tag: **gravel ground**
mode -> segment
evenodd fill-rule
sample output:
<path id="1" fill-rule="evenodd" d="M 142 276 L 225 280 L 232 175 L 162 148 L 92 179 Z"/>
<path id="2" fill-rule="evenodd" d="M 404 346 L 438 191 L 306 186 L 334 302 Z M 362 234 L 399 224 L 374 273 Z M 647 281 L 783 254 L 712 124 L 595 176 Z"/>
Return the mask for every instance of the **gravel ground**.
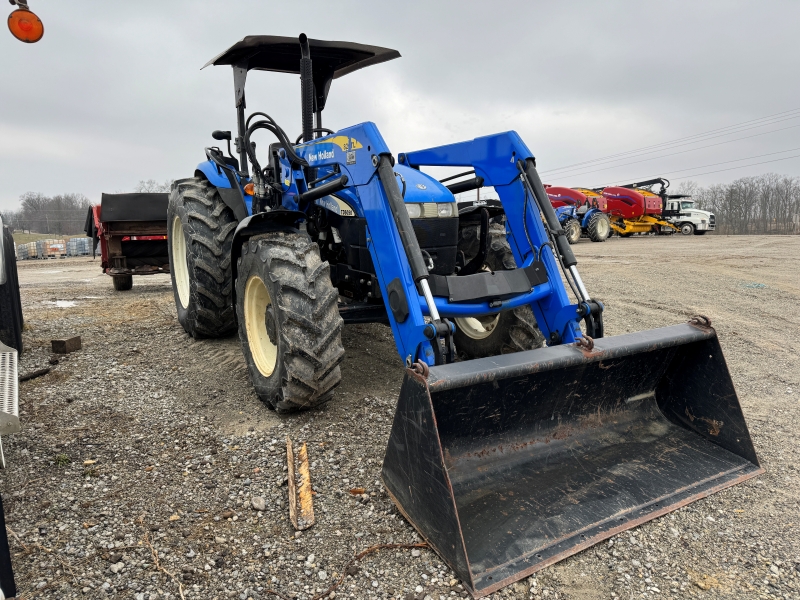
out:
<path id="1" fill-rule="evenodd" d="M 380 484 L 380 468 L 402 374 L 389 329 L 379 325 L 345 327 L 344 381 L 332 403 L 317 412 L 281 418 L 265 408 L 251 391 L 237 339 L 193 342 L 177 324 L 168 276 L 138 277 L 131 292 L 114 292 L 110 281 L 89 258 L 18 263 L 27 327 L 21 373 L 48 366 L 50 339 L 81 335 L 84 349 L 61 359 L 49 375 L 20 384 L 21 432 L 3 439 L 8 468 L 0 477 L 20 598 L 268 599 L 267 588 L 301 600 L 327 589 L 355 553 L 377 543 L 417 543 L 415 532 L 395 510 Z M 766 474 L 610 539 L 491 596 L 495 598 L 800 598 L 800 478 L 795 434 L 800 424 L 800 321 L 800 237 L 614 238 L 601 245 L 583 241 L 575 247 L 587 287 L 605 303 L 608 336 L 682 322 L 700 312 L 714 321 Z M 370 554 L 349 570 L 335 598 L 448 598 L 466 595 L 449 570 L 430 550 L 390 549 Z M 288 521 L 284 439 L 289 436 L 296 442 L 308 442 L 317 525 L 297 536 Z M 360 486 L 367 494 L 356 498 L 348 491 Z"/>

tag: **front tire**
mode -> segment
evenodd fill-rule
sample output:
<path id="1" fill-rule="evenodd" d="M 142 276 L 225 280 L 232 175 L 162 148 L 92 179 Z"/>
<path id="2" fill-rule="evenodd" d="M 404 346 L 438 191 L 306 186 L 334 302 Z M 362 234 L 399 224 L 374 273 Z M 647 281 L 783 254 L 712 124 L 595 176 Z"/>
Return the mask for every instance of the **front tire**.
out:
<path id="1" fill-rule="evenodd" d="M 454 335 L 454 341 L 458 353 L 469 359 L 540 348 L 544 345 L 544 337 L 539 329 L 530 306 L 524 306 L 492 315 L 477 317 L 455 318 L 456 331 Z M 491 224 L 489 230 L 489 249 L 486 259 L 486 266 L 493 271 L 516 269 L 516 264 L 503 226 L 499 224 Z M 467 260 L 471 260 L 477 253 L 477 232 L 470 230 L 478 227 L 472 224 L 462 228 L 459 237 L 459 250 L 463 251 Z"/>
<path id="2" fill-rule="evenodd" d="M 305 234 L 276 232 L 254 237 L 244 243 L 237 268 L 236 291 L 236 307 L 242 348 L 257 395 L 269 406 L 283 413 L 320 406 L 332 398 L 335 388 L 341 381 L 340 363 L 345 355 L 340 336 L 344 322 L 338 313 L 338 292 L 331 284 L 329 263 L 321 261 L 318 248 Z"/>
<path id="3" fill-rule="evenodd" d="M 707 231 L 705 230 L 695 230 L 694 235 L 705 235 Z"/>
<path id="4" fill-rule="evenodd" d="M 680 225 L 680 230 L 683 235 L 692 235 L 695 233 L 695 229 L 692 223 L 684 223 Z"/>
<path id="5" fill-rule="evenodd" d="M 610 221 L 607 215 L 602 213 L 598 213 L 592 216 L 587 227 L 587 233 L 592 242 L 603 242 L 610 236 L 611 230 Z"/>
<path id="6" fill-rule="evenodd" d="M 22 355 L 23 347 L 22 335 L 23 325 L 23 318 L 13 237 L 6 226 L 0 232 L 2 245 L 0 249 L 3 253 L 3 258 L 5 265 L 5 281 L 0 287 L 0 342 L 17 350 L 18 354 Z"/>
<path id="7" fill-rule="evenodd" d="M 578 220 L 570 218 L 566 222 L 563 227 L 566 233 L 566 236 L 569 244 L 572 245 L 576 244 L 579 240 L 581 236 L 582 232 L 580 224 Z"/>
<path id="8" fill-rule="evenodd" d="M 208 182 L 199 178 L 189 178 L 174 182 L 170 195 L 167 215 L 168 229 L 168 242 L 171 278 L 179 322 L 187 333 L 196 338 L 216 338 L 232 334 L 236 329 L 232 299 L 233 286 L 231 264 L 231 251 L 233 236 L 238 223 L 232 211 L 222 200 L 216 188 Z"/>

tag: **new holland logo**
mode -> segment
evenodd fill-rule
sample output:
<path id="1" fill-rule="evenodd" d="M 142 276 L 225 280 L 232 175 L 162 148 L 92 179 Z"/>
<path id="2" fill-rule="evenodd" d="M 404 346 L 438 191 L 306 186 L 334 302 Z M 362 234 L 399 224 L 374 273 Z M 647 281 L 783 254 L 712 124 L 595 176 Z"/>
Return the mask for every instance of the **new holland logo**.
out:
<path id="1" fill-rule="evenodd" d="M 355 157 L 355 151 L 364 147 L 357 139 L 346 136 L 336 136 L 331 138 L 325 139 L 314 143 L 315 151 L 307 155 L 306 159 L 311 163 L 335 159 L 335 149 L 339 149 L 346 153 L 346 160 L 347 164 L 353 164 L 356 162 Z"/>
<path id="2" fill-rule="evenodd" d="M 422 184 L 423 183 L 419 183 L 415 185 L 417 186 L 416 187 L 421 190 L 425 190 L 427 189 L 426 185 Z"/>
<path id="3" fill-rule="evenodd" d="M 315 162 L 321 160 L 333 159 L 335 155 L 333 150 L 320 149 L 315 153 L 308 155 L 308 162 Z"/>

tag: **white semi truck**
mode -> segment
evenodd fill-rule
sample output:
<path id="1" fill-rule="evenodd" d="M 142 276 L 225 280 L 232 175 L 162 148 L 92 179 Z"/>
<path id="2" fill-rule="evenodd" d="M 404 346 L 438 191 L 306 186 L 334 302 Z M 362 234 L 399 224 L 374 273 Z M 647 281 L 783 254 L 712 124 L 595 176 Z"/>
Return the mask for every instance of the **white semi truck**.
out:
<path id="1" fill-rule="evenodd" d="M 682 234 L 687 235 L 702 235 L 709 231 L 715 230 L 715 215 L 709 211 L 701 210 L 695 207 L 695 202 L 687 196 L 677 195 L 673 195 L 667 197 L 662 215 L 666 220 L 679 228 Z"/>

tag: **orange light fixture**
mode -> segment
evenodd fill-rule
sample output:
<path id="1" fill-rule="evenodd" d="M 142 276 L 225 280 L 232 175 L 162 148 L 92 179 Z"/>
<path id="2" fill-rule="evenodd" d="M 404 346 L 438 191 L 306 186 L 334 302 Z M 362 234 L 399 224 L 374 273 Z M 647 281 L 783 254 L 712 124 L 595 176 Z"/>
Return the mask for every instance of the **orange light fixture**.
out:
<path id="1" fill-rule="evenodd" d="M 255 195 L 254 194 L 254 183 L 250 182 L 252 183 L 247 183 L 244 187 L 244 194 L 251 196 Z"/>
<path id="2" fill-rule="evenodd" d="M 8 27 L 13 36 L 26 43 L 33 43 L 37 42 L 43 37 L 44 27 L 39 17 L 29 10 L 19 8 L 11 13 L 8 18 Z"/>

